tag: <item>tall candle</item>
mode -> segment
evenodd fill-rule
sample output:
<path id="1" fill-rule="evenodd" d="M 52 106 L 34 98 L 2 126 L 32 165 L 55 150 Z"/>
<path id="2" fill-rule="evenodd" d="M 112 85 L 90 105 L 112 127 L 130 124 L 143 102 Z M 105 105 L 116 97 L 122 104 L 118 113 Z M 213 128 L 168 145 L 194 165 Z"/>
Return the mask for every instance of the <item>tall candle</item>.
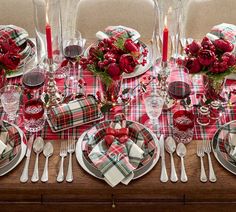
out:
<path id="1" fill-rule="evenodd" d="M 48 8 L 47 6 L 46 13 L 46 39 L 47 47 L 48 59 L 52 59 L 53 54 L 52 53 L 52 41 L 51 26 L 49 25 L 48 14 Z"/>
<path id="2" fill-rule="evenodd" d="M 165 25 L 163 31 L 163 42 L 162 57 L 162 61 L 165 62 L 167 61 L 168 51 L 168 34 L 169 34 L 167 26 L 167 18 L 165 15 L 165 19 L 164 23 Z"/>

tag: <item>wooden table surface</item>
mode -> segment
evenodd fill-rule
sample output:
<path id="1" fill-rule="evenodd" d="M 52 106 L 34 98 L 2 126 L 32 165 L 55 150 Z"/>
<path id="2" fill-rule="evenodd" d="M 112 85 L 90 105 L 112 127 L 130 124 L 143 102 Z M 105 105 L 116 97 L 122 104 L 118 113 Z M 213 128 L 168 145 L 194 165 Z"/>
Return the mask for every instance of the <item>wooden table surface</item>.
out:
<path id="1" fill-rule="evenodd" d="M 71 184 L 66 182 L 60 183 L 56 183 L 56 177 L 58 172 L 60 159 L 59 155 L 60 141 L 52 141 L 54 146 L 54 154 L 49 160 L 49 181 L 46 183 L 38 182 L 33 184 L 30 180 L 26 183 L 20 183 L 19 179 L 22 171 L 25 160 L 12 171 L 6 175 L 0 178 L 0 199 L 1 207 L 5 207 L 5 210 L 12 209 L 23 210 L 24 206 L 33 207 L 35 211 L 43 209 L 41 208 L 52 210 L 54 206 L 59 204 L 61 209 L 71 207 L 80 208 L 80 211 L 93 211 L 94 207 L 98 211 L 108 211 L 112 209 L 112 202 L 116 207 L 112 210 L 117 211 L 127 209 L 133 209 L 137 211 L 137 206 L 140 211 L 145 211 L 154 207 L 165 209 L 171 208 L 192 210 L 199 209 L 206 209 L 207 206 L 213 209 L 218 209 L 221 207 L 226 207 L 233 208 L 236 203 L 236 191 L 235 176 L 223 168 L 216 160 L 213 154 L 211 154 L 213 165 L 217 178 L 217 182 L 213 183 L 209 182 L 201 183 L 199 179 L 200 173 L 200 161 L 196 154 L 196 140 L 187 145 L 187 154 L 185 158 L 185 164 L 189 182 L 185 183 L 180 182 L 174 183 L 169 181 L 166 183 L 160 183 L 160 160 L 150 172 L 141 178 L 133 181 L 127 186 L 123 185 L 119 185 L 114 188 L 112 188 L 103 181 L 95 178 L 86 173 L 80 166 L 76 160 L 75 154 L 73 157 L 73 168 L 74 180 Z M 174 157 L 178 177 L 180 178 L 180 159 L 175 152 Z M 40 176 L 42 175 L 45 159 L 42 153 L 39 159 L 39 170 Z M 32 152 L 30 161 L 29 176 L 32 176 L 35 158 L 35 154 Z M 167 171 L 170 176 L 170 157 L 166 152 Z M 205 155 L 204 160 L 207 176 L 208 174 L 208 161 Z M 68 156 L 64 162 L 65 172 L 67 172 Z"/>

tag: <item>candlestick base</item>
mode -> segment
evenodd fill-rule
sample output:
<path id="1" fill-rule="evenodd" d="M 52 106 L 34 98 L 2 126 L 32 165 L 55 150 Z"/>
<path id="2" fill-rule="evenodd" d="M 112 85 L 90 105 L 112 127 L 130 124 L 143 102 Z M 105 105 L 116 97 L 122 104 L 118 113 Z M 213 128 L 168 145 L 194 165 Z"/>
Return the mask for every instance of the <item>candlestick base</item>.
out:
<path id="1" fill-rule="evenodd" d="M 53 67 L 53 63 L 52 59 L 49 59 L 48 62 L 48 80 L 46 92 L 44 95 L 44 101 L 46 105 L 47 108 L 58 105 L 61 101 L 61 95 L 59 94 L 57 86 L 55 80 L 55 71 Z"/>
<path id="2" fill-rule="evenodd" d="M 175 106 L 176 102 L 177 101 L 173 99 L 169 96 L 167 91 L 168 89 L 167 79 L 170 73 L 170 70 L 168 66 L 168 63 L 162 61 L 161 67 L 162 66 L 160 73 L 159 71 L 160 77 L 160 81 L 161 93 L 163 97 L 164 100 L 163 111 L 166 111 L 171 109 Z"/>

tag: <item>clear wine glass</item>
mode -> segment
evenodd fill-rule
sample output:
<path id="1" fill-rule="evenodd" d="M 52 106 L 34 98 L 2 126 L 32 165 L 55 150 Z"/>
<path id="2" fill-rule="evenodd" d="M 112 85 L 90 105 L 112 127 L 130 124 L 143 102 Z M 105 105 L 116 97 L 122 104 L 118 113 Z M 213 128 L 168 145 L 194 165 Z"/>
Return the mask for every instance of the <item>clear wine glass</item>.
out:
<path id="1" fill-rule="evenodd" d="M 143 94 L 143 98 L 145 106 L 146 111 L 149 118 L 144 124 L 146 126 L 154 132 L 156 132 L 156 134 L 159 130 L 159 125 L 158 121 L 160 114 L 161 116 L 162 108 L 164 103 L 164 99 L 163 98 L 160 94 L 156 88 L 150 88 Z"/>
<path id="2" fill-rule="evenodd" d="M 72 74 L 67 75 L 66 77 L 70 77 L 71 80 L 74 80 L 74 84 L 76 85 L 78 84 L 78 80 L 76 79 L 80 78 L 77 76 L 79 71 L 79 65 L 77 61 L 77 58 L 83 53 L 85 44 L 85 41 L 82 37 L 80 32 L 75 30 L 76 31 L 67 30 L 69 31 L 64 32 L 63 35 L 63 54 L 65 58 L 69 61 L 69 65 L 72 64 Z"/>
<path id="3" fill-rule="evenodd" d="M 17 112 L 19 109 L 19 105 L 21 93 L 21 88 L 17 86 L 13 85 L 6 85 L 6 86 L 0 89 L 0 95 L 1 101 L 4 111 L 7 115 L 7 118 L 10 123 L 14 123 L 15 120 L 17 116 Z"/>

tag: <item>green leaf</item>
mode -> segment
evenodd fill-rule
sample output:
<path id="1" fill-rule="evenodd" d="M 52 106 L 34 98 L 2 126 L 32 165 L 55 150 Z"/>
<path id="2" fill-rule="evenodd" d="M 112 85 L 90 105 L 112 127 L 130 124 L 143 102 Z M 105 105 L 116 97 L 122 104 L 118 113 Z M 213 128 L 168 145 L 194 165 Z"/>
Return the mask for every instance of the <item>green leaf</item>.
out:
<path id="1" fill-rule="evenodd" d="M 205 102 L 206 105 L 210 104 L 213 100 L 211 99 L 207 99 Z"/>
<path id="2" fill-rule="evenodd" d="M 91 64 L 87 66 L 88 70 L 89 70 L 96 76 L 100 78 L 102 82 L 106 84 L 106 86 L 107 86 L 111 85 L 112 81 L 113 81 L 109 74 L 104 71 L 100 70 L 101 69 L 96 68 L 94 64 Z"/>
<path id="3" fill-rule="evenodd" d="M 189 96 L 186 98 L 186 102 L 188 106 L 189 105 L 191 104 L 191 98 Z"/>
<path id="4" fill-rule="evenodd" d="M 109 112 L 113 106 L 112 104 L 108 103 L 104 104 L 101 108 L 101 112 L 104 113 Z"/>
<path id="5" fill-rule="evenodd" d="M 117 48 L 123 50 L 124 52 L 125 49 L 124 44 L 126 39 L 125 38 L 121 36 L 120 38 L 119 36 L 114 44 Z"/>
<path id="6" fill-rule="evenodd" d="M 49 94 L 47 92 L 44 97 L 44 101 L 46 105 L 49 101 Z"/>

